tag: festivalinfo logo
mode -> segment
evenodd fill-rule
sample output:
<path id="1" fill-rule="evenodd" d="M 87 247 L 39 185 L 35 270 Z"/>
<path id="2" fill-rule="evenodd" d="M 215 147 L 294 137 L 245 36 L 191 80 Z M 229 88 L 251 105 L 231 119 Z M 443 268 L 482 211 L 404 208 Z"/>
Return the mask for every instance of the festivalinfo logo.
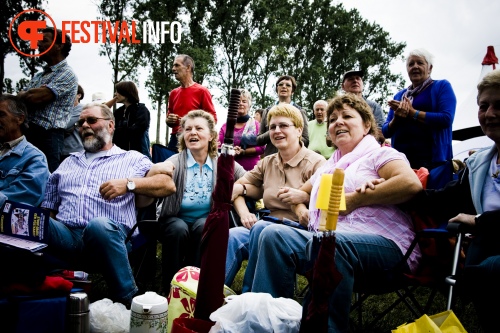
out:
<path id="1" fill-rule="evenodd" d="M 180 22 L 176 21 L 145 21 L 141 23 L 134 20 L 132 21 L 108 21 L 104 20 L 80 21 L 62 21 L 60 27 L 56 26 L 55 21 L 46 12 L 36 9 L 28 9 L 21 12 L 14 17 L 10 23 L 9 28 L 9 40 L 16 51 L 24 56 L 33 57 L 41 56 L 50 50 L 56 41 L 55 35 L 51 46 L 42 52 L 33 54 L 24 52 L 19 49 L 17 41 L 18 39 L 29 42 L 29 47 L 32 51 L 38 49 L 38 42 L 43 40 L 43 35 L 42 30 L 48 27 L 47 22 L 49 20 L 57 35 L 57 29 L 60 29 L 62 33 L 62 43 L 64 43 L 68 34 L 73 44 L 82 43 L 119 43 L 137 44 L 141 43 L 156 44 L 163 44 L 169 41 L 174 44 L 180 43 L 182 35 L 182 26 Z M 138 39 L 137 29 L 142 29 L 142 39 Z M 33 20 L 33 14 L 37 14 L 38 19 Z"/>

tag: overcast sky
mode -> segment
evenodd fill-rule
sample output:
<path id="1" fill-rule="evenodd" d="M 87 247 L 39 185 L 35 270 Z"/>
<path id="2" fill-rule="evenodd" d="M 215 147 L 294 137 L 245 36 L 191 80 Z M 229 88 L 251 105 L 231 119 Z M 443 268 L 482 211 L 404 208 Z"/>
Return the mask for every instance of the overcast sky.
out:
<path id="1" fill-rule="evenodd" d="M 404 54 L 413 49 L 423 47 L 427 49 L 435 56 L 432 77 L 436 79 L 446 79 L 451 82 L 458 100 L 457 114 L 454 127 L 461 128 L 474 122 L 477 124 L 476 109 L 472 109 L 468 115 L 460 108 L 467 104 L 466 110 L 474 108 L 475 88 L 481 69 L 481 63 L 488 45 L 493 45 L 500 57 L 500 1 L 472 0 L 409 0 L 405 1 L 395 0 L 348 0 L 342 2 L 347 9 L 357 8 L 363 18 L 382 26 L 395 42 L 406 42 L 407 46 Z M 112 74 L 110 65 L 105 57 L 98 57 L 98 44 L 74 44 L 67 61 L 74 69 L 85 92 L 84 103 L 91 101 L 91 95 L 96 92 L 103 92 L 108 99 L 112 98 Z M 59 28 L 62 20 L 94 20 L 97 15 L 96 7 L 92 0 L 48 0 L 46 11 L 55 21 Z M 6 76 L 18 81 L 22 75 L 16 58 L 8 56 L 6 66 Z M 152 110 L 144 84 L 147 74 L 142 70 L 139 84 L 141 100 Z M 407 78 L 404 62 L 395 62 L 392 67 L 394 72 L 402 73 L 403 77 Z M 150 136 L 153 141 L 156 135 L 156 115 L 152 114 Z M 227 112 L 218 106 L 219 127 L 225 121 Z M 161 139 L 165 137 L 165 124 L 163 115 Z"/>

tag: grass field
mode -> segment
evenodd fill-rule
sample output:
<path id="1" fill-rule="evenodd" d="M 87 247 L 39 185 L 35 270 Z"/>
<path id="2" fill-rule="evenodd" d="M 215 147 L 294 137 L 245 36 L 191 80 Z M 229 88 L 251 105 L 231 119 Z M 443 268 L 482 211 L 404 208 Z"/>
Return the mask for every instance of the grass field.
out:
<path id="1" fill-rule="evenodd" d="M 390 332 L 398 326 L 402 324 L 411 322 L 415 319 L 405 305 L 401 303 L 383 318 L 371 327 L 367 328 L 360 324 L 358 311 L 353 311 L 350 316 L 351 328 L 351 333 L 364 332 L 375 333 Z M 362 319 L 364 324 L 368 323 L 398 298 L 395 293 L 371 296 L 363 302 L 362 311 Z M 470 333 L 478 333 L 482 332 L 478 325 L 475 310 L 471 304 L 463 305 L 459 300 L 454 308 L 454 312 L 460 320 L 466 330 Z M 107 289 L 101 276 L 93 274 L 91 277 L 93 281 L 93 288 L 89 296 L 91 302 L 107 297 Z M 160 286 L 161 276 L 161 255 L 158 254 L 156 276 L 154 281 L 148 281 L 143 290 L 150 290 L 158 292 L 162 291 Z M 428 315 L 440 313 L 446 309 L 446 297 L 438 293 L 429 311 Z M 241 293 L 244 270 L 247 266 L 245 261 L 242 267 L 238 273 L 231 288 L 237 293 Z M 421 304 L 425 304 L 430 292 L 429 288 L 420 288 L 417 292 L 417 299 Z M 307 285 L 307 281 L 303 276 L 298 276 L 297 285 L 297 290 L 303 290 Z M 302 300 L 296 297 L 295 300 L 301 303 Z M 161 251 L 161 246 L 159 246 L 159 251 Z"/>

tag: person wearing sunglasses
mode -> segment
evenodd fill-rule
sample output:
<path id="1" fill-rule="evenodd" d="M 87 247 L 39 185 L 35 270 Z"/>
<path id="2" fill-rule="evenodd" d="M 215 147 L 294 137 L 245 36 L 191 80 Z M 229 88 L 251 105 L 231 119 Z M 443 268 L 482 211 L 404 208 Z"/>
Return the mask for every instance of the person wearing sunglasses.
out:
<path id="1" fill-rule="evenodd" d="M 284 75 L 279 77 L 276 83 L 276 92 L 278 96 L 278 101 L 276 101 L 275 105 L 282 104 L 291 104 L 300 111 L 303 119 L 302 134 L 302 142 L 306 148 L 309 144 L 308 123 L 307 113 L 298 105 L 292 101 L 292 96 L 296 89 L 297 85 L 295 78 L 289 75 Z M 266 145 L 266 147 L 262 156 L 262 158 L 279 151 L 273 144 L 270 138 L 270 133 L 268 125 L 267 115 L 271 108 L 269 107 L 263 111 L 260 125 L 259 134 L 257 138 L 257 145 L 261 146 Z"/>
<path id="2" fill-rule="evenodd" d="M 302 142 L 304 123 L 300 110 L 289 104 L 279 104 L 271 108 L 267 114 L 267 121 L 269 125 L 269 133 L 272 144 L 278 149 L 278 153 L 266 157 L 260 160 L 255 167 L 234 183 L 232 198 L 234 205 L 243 226 L 230 229 L 226 262 L 226 271 L 225 284 L 230 287 L 236 274 L 240 268 L 243 260 L 249 259 L 249 252 L 253 244 L 252 239 L 253 230 L 262 228 L 274 222 L 258 221 L 256 215 L 250 212 L 245 202 L 245 198 L 250 198 L 256 200 L 263 198 L 265 207 L 270 210 L 270 216 L 280 219 L 286 218 L 293 221 L 298 221 L 297 215 L 293 213 L 290 204 L 301 202 L 308 199 L 295 196 L 302 193 L 296 190 L 302 186 L 314 173 L 318 168 L 326 162 L 324 157 L 311 150 L 306 148 Z"/>
<path id="3" fill-rule="evenodd" d="M 115 119 L 111 110 L 104 104 L 92 103 L 84 106 L 76 125 L 82 139 L 84 150 L 70 155 L 49 177 L 41 207 L 52 210 L 47 235 L 48 250 L 53 255 L 72 265 L 100 273 L 104 276 L 113 300 L 128 305 L 138 291 L 128 258 L 128 251 L 134 249 L 134 241 L 138 233 L 133 234 L 131 246 L 125 243 L 125 239 L 136 221 L 136 208 L 148 206 L 157 198 L 175 193 L 175 186 L 172 180 L 173 164 L 164 161 L 161 165 L 155 165 L 144 155 L 136 151 L 125 151 L 112 143 L 115 127 Z"/>

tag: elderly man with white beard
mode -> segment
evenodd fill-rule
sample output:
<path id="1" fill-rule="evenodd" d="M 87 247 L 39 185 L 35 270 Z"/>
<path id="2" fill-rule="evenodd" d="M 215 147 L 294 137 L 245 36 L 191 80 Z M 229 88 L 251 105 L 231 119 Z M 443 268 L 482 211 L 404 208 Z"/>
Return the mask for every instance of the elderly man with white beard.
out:
<path id="1" fill-rule="evenodd" d="M 77 267 L 81 267 L 102 273 L 107 283 L 113 300 L 128 305 L 138 291 L 128 259 L 128 251 L 133 250 L 134 236 L 131 245 L 125 243 L 126 237 L 136 221 L 136 208 L 143 207 L 152 203 L 154 198 L 167 196 L 175 192 L 175 186 L 172 180 L 173 165 L 169 162 L 153 165 L 149 159 L 137 151 L 124 151 L 112 143 L 115 124 L 113 113 L 106 105 L 96 103 L 85 105 L 76 124 L 83 142 L 84 151 L 73 153 L 65 159 L 49 178 L 44 199 L 41 206 L 51 210 L 47 244 L 49 250 L 54 255 Z"/>

